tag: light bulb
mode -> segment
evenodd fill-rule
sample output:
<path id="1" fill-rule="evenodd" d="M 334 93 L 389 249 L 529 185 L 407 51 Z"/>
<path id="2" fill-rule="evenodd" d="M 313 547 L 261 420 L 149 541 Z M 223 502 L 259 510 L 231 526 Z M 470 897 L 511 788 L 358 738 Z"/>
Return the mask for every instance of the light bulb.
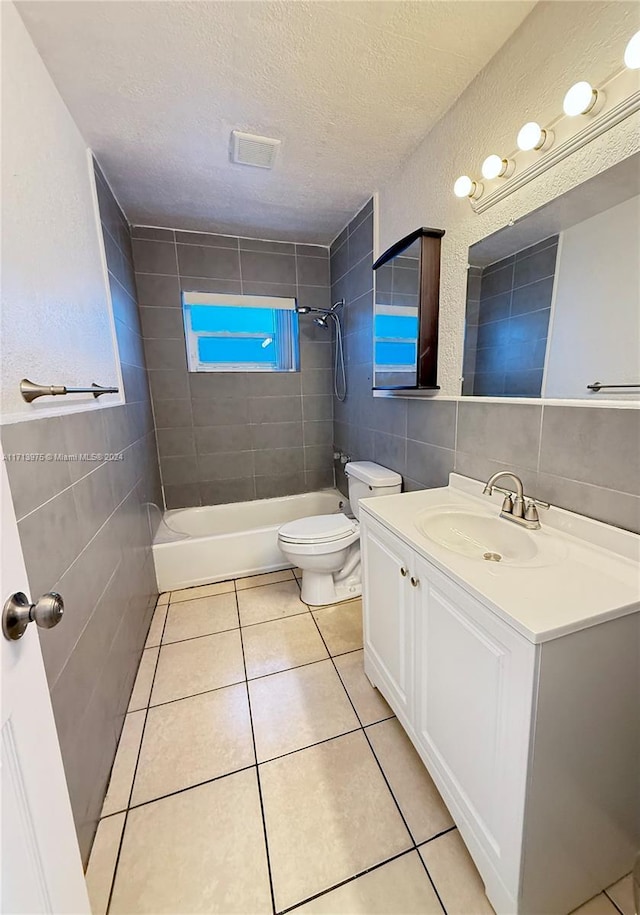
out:
<path id="1" fill-rule="evenodd" d="M 593 109 L 598 99 L 598 91 L 594 89 L 588 81 L 580 81 L 572 86 L 565 95 L 563 105 L 563 109 L 565 114 L 572 117 L 588 113 Z"/>
<path id="2" fill-rule="evenodd" d="M 505 169 L 508 164 L 507 160 L 495 155 L 487 156 L 487 157 L 482 164 L 482 177 L 490 181 L 494 178 L 498 178 L 505 173 Z"/>
<path id="3" fill-rule="evenodd" d="M 627 45 L 624 56 L 624 62 L 626 67 L 630 69 L 640 69 L 640 30 L 632 36 Z"/>
<path id="4" fill-rule="evenodd" d="M 517 142 L 518 148 L 524 151 L 528 151 L 537 147 L 542 137 L 542 128 L 535 122 L 528 122 L 520 130 L 517 137 Z"/>
<path id="5" fill-rule="evenodd" d="M 454 185 L 454 194 L 460 198 L 467 197 L 471 199 L 476 199 L 480 198 L 483 192 L 483 186 L 481 182 L 473 180 L 468 175 L 463 175 L 458 178 Z"/>
<path id="6" fill-rule="evenodd" d="M 454 185 L 454 193 L 456 196 L 461 198 L 470 196 L 473 192 L 474 187 L 474 183 L 469 176 L 463 175 L 457 179 Z"/>
<path id="7" fill-rule="evenodd" d="M 500 177 L 509 177 L 513 172 L 515 168 L 515 164 L 512 160 L 503 158 L 497 154 L 492 154 L 485 159 L 482 166 L 482 174 L 485 179 L 490 180 Z"/>

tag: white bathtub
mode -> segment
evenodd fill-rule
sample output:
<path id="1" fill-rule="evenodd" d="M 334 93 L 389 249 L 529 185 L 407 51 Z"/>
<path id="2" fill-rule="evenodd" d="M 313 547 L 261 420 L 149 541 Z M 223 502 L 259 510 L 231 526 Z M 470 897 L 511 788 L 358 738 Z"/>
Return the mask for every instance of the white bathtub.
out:
<path id="1" fill-rule="evenodd" d="M 286 522 L 307 516 L 337 512 L 346 499 L 336 490 L 332 489 L 271 499 L 204 507 L 170 510 L 165 512 L 153 544 L 153 552 L 158 589 L 162 591 L 172 590 L 291 567 L 279 549 L 277 542 L 277 530 Z"/>

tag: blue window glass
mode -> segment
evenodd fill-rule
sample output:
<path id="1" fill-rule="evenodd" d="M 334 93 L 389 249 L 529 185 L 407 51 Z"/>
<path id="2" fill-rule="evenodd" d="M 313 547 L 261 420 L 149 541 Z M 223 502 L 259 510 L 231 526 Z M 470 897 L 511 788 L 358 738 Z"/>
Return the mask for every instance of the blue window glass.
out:
<path id="1" fill-rule="evenodd" d="M 267 366 L 276 364 L 276 346 L 273 338 L 247 337 L 215 337 L 203 336 L 198 338 L 198 355 L 201 363 L 249 363 Z"/>
<path id="2" fill-rule="evenodd" d="M 275 309 L 243 307 L 199 306 L 193 304 L 190 308 L 191 314 L 191 327 L 194 332 L 240 334 L 258 334 L 273 335 L 275 330 Z"/>
<path id="3" fill-rule="evenodd" d="M 271 307 L 279 298 L 257 296 L 202 294 L 204 301 L 198 301 L 199 293 L 184 293 L 183 307 L 189 371 L 267 371 L 290 372 L 299 370 L 298 315 L 294 308 L 295 300 L 283 297 L 283 308 Z M 259 306 L 261 299 L 266 307 Z"/>
<path id="4" fill-rule="evenodd" d="M 390 342 L 376 341 L 375 352 L 375 360 L 377 366 L 393 365 L 394 366 L 415 366 L 417 359 L 417 342 Z"/>
<path id="5" fill-rule="evenodd" d="M 375 320 L 375 337 L 413 340 L 417 339 L 418 331 L 418 317 L 409 315 L 395 315 L 377 314 Z"/>

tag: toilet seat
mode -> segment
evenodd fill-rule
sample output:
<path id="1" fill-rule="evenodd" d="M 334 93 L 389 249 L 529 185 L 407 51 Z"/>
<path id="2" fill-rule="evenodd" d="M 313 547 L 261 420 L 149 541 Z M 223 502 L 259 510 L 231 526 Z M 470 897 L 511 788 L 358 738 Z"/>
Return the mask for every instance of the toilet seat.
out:
<path id="1" fill-rule="evenodd" d="M 358 522 L 341 513 L 336 514 L 311 516 L 286 523 L 279 530 L 279 537 L 284 543 L 299 544 L 313 544 L 332 543 L 350 538 L 359 533 L 359 527 Z"/>

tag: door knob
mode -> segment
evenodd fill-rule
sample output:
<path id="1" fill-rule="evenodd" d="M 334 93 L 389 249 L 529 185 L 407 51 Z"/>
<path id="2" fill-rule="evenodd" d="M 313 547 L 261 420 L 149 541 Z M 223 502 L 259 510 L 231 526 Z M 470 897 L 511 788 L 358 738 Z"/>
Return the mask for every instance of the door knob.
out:
<path id="1" fill-rule="evenodd" d="M 5 602 L 2 613 L 2 628 L 4 636 L 10 640 L 16 640 L 21 638 L 30 622 L 34 621 L 39 628 L 50 629 L 57 625 L 62 617 L 64 610 L 64 603 L 61 595 L 55 592 L 49 592 L 41 596 L 36 603 L 31 604 L 23 592 L 16 592 Z"/>
<path id="2" fill-rule="evenodd" d="M 412 576 L 410 579 L 410 581 L 411 585 L 415 588 L 417 587 L 419 583 L 419 579 L 416 578 Z"/>
<path id="3" fill-rule="evenodd" d="M 401 567 L 400 569 L 400 573 L 402 577 L 406 577 L 408 573 L 408 571 L 405 567 Z"/>

